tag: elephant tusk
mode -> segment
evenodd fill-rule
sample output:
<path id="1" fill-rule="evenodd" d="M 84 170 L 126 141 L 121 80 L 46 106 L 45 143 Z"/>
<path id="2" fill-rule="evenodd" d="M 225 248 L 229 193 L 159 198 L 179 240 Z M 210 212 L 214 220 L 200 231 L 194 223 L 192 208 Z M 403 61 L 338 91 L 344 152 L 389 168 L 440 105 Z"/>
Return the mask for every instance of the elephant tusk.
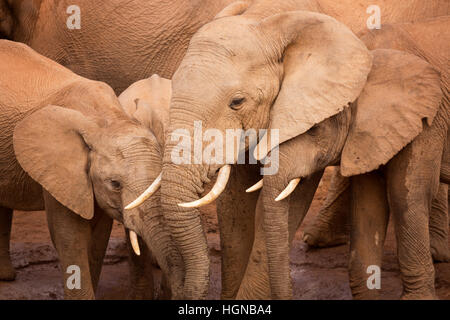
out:
<path id="1" fill-rule="evenodd" d="M 211 203 L 217 199 L 224 190 L 228 182 L 230 175 L 231 169 L 231 165 L 226 165 L 220 169 L 217 179 L 215 184 L 209 193 L 203 198 L 193 202 L 189 203 L 185 203 L 179 204 L 180 207 L 187 208 L 198 208 Z"/>
<path id="2" fill-rule="evenodd" d="M 301 180 L 301 178 L 298 178 L 291 181 L 290 182 L 284 191 L 277 197 L 275 201 L 277 202 L 281 201 L 285 199 L 294 192 Z"/>
<path id="3" fill-rule="evenodd" d="M 132 247 L 136 255 L 139 256 L 141 255 L 140 248 L 139 246 L 137 234 L 133 231 L 130 230 L 129 232 L 130 240 Z"/>
<path id="4" fill-rule="evenodd" d="M 140 196 L 134 201 L 132 203 L 125 207 L 125 210 L 130 210 L 138 207 L 141 205 L 149 198 L 159 189 L 161 185 L 162 173 L 161 173 L 147 190 Z"/>
<path id="5" fill-rule="evenodd" d="M 268 147 L 267 141 L 268 139 L 266 138 L 264 139 L 262 139 L 259 144 L 255 147 L 253 155 L 254 159 L 255 159 L 258 161 L 260 161 L 266 157 L 269 152 Z"/>
<path id="6" fill-rule="evenodd" d="M 253 186 L 246 190 L 246 193 L 252 193 L 257 191 L 263 188 L 263 183 L 264 179 L 261 179 L 260 181 Z"/>

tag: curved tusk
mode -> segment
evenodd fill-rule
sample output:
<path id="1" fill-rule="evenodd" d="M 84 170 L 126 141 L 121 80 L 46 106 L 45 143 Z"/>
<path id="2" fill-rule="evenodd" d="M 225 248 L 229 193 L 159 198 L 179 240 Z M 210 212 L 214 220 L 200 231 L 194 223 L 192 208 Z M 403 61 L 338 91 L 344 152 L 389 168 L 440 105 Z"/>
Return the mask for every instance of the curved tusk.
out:
<path id="1" fill-rule="evenodd" d="M 139 246 L 137 234 L 133 231 L 130 230 L 129 232 L 130 240 L 132 247 L 136 255 L 139 256 L 141 255 L 140 248 Z"/>
<path id="2" fill-rule="evenodd" d="M 255 148 L 254 151 L 253 155 L 256 160 L 259 161 L 260 161 L 266 157 L 269 152 L 268 147 L 267 137 L 264 137 Z"/>
<path id="3" fill-rule="evenodd" d="M 252 193 L 257 191 L 263 188 L 263 183 L 264 179 L 261 179 L 260 181 L 253 186 L 246 190 L 246 193 Z"/>
<path id="4" fill-rule="evenodd" d="M 275 201 L 277 202 L 281 201 L 285 199 L 294 192 L 301 180 L 301 178 L 298 178 L 291 181 L 290 182 L 284 191 L 277 197 Z"/>
<path id="5" fill-rule="evenodd" d="M 155 180 L 149 188 L 140 196 L 134 201 L 132 203 L 125 207 L 125 210 L 130 210 L 138 207 L 141 205 L 149 198 L 159 189 L 161 185 L 162 173 L 155 179 Z"/>
<path id="6" fill-rule="evenodd" d="M 198 208 L 205 205 L 209 204 L 216 200 L 224 190 L 228 182 L 230 175 L 231 169 L 231 165 L 226 165 L 220 169 L 217 179 L 215 184 L 209 193 L 203 198 L 193 202 L 189 203 L 185 203 L 179 204 L 180 207 L 187 208 Z"/>

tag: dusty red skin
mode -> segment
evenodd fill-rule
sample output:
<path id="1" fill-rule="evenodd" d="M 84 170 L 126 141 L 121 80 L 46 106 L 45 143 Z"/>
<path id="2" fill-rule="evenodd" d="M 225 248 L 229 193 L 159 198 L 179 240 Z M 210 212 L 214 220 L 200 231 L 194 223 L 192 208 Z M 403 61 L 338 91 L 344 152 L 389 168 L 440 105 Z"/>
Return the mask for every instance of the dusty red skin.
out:
<path id="1" fill-rule="evenodd" d="M 47 229 L 45 214 L 41 212 L 17 212 L 14 217 L 12 236 L 12 251 L 13 263 L 17 267 L 18 277 L 14 282 L 0 282 L 0 299 L 62 299 L 63 295 L 61 285 L 58 280 L 60 276 Z M 348 246 L 341 246 L 332 248 L 308 250 L 306 245 L 301 240 L 301 235 L 303 230 L 312 220 L 319 210 L 321 203 L 325 199 L 329 176 L 325 176 L 324 185 L 319 190 L 312 207 L 294 241 L 291 253 L 291 265 L 294 282 L 294 299 L 351 299 L 351 293 L 348 285 L 347 264 Z M 126 259 L 126 249 L 123 234 L 123 228 L 116 223 L 113 230 L 112 238 L 103 270 L 98 291 L 98 299 L 126 299 L 128 290 L 128 267 Z M 401 284 L 399 271 L 396 260 L 394 231 L 390 229 L 388 233 L 385 249 L 382 279 L 382 299 L 397 299 L 401 292 Z M 214 207 L 210 206 L 204 209 L 208 227 L 208 239 L 211 249 L 212 266 L 211 289 L 208 298 L 215 299 L 220 298 L 220 267 L 219 236 L 217 232 L 217 221 Z M 439 299 L 450 300 L 450 263 L 435 264 L 436 272 L 436 289 Z M 159 282 L 160 272 L 155 270 L 155 280 Z"/>

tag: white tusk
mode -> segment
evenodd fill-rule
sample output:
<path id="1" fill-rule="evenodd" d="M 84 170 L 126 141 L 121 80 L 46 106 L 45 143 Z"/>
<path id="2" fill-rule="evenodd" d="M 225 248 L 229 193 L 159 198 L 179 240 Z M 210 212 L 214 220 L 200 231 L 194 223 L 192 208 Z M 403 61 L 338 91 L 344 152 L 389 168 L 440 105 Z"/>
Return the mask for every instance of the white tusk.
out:
<path id="1" fill-rule="evenodd" d="M 281 201 L 285 199 L 294 192 L 301 180 L 302 179 L 298 178 L 291 181 L 290 182 L 284 191 L 277 197 L 275 201 L 277 202 Z"/>
<path id="2" fill-rule="evenodd" d="M 211 203 L 217 199 L 224 190 L 228 182 L 230 175 L 231 169 L 231 165 L 226 165 L 220 169 L 218 175 L 217 179 L 215 184 L 209 193 L 203 198 L 193 202 L 187 203 L 179 204 L 180 207 L 187 208 L 198 208 Z"/>
<path id="3" fill-rule="evenodd" d="M 136 255 L 139 256 L 141 255 L 140 248 L 139 246 L 137 234 L 133 231 L 130 230 L 129 234 L 132 247 Z"/>
<path id="4" fill-rule="evenodd" d="M 260 181 L 250 188 L 246 190 L 246 193 L 252 193 L 257 191 L 261 189 L 262 187 L 263 189 L 263 183 L 264 179 L 261 179 Z"/>
<path id="5" fill-rule="evenodd" d="M 266 157 L 269 151 L 268 148 L 268 138 L 266 137 L 264 137 L 259 143 L 254 150 L 254 155 L 253 153 L 254 158 L 258 161 L 260 161 Z"/>
<path id="6" fill-rule="evenodd" d="M 134 201 L 132 203 L 125 207 L 125 210 L 130 210 L 138 207 L 141 205 L 149 198 L 159 189 L 161 185 L 162 173 L 161 173 L 147 190 L 140 196 Z"/>

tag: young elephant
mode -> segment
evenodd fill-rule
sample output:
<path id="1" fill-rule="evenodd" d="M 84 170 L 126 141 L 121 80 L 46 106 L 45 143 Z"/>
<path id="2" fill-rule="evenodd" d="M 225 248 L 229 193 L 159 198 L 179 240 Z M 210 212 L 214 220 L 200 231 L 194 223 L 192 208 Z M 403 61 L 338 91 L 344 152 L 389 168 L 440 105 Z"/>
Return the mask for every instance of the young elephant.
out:
<path id="1" fill-rule="evenodd" d="M 14 279 L 14 273 L 8 253 L 10 229 L 13 209 L 22 210 L 46 210 L 51 237 L 58 254 L 64 278 L 65 297 L 69 299 L 93 299 L 110 233 L 113 219 L 123 222 L 124 226 L 131 231 L 134 247 L 139 254 L 135 234 L 139 235 L 155 255 L 163 271 L 171 275 L 173 288 L 181 285 L 181 279 L 176 278 L 178 268 L 183 266 L 177 251 L 171 243 L 170 236 L 163 227 L 159 203 L 155 200 L 151 200 L 139 209 L 125 211 L 124 207 L 144 191 L 149 184 L 156 180 L 161 168 L 159 145 L 154 135 L 146 128 L 124 113 L 112 89 L 105 84 L 80 77 L 54 62 L 38 54 L 25 45 L 1 39 L 0 44 L 0 111 L 1 134 L 0 143 L 0 215 L 1 219 L 0 258 L 0 279 L 9 280 Z M 66 271 L 72 266 L 80 267 L 80 286 L 73 289 L 66 284 L 71 274 Z"/>
<path id="2" fill-rule="evenodd" d="M 378 293 L 367 288 L 367 270 L 369 266 L 381 266 L 382 250 L 385 237 L 389 211 L 394 215 L 398 248 L 398 258 L 404 285 L 403 299 L 435 299 L 434 282 L 434 268 L 431 260 L 428 221 L 432 201 L 438 192 L 441 161 L 446 140 L 449 115 L 449 107 L 442 98 L 440 75 L 431 65 L 413 55 L 393 50 L 374 50 L 373 67 L 365 87 L 357 101 L 343 111 L 279 146 L 280 160 L 278 174 L 264 177 L 263 199 L 264 213 L 264 230 L 266 237 L 272 297 L 277 298 L 289 298 L 292 294 L 289 273 L 289 231 L 288 226 L 289 208 L 297 203 L 298 199 L 295 195 L 288 197 L 298 187 L 296 192 L 304 186 L 300 179 L 322 172 L 326 166 L 340 164 L 341 174 L 351 178 L 352 223 L 351 227 L 350 284 L 355 298 L 374 298 Z M 259 159 L 269 151 L 262 146 L 258 152 Z"/>
<path id="3" fill-rule="evenodd" d="M 450 27 L 450 16 L 444 16 L 413 23 L 384 24 L 380 30 L 366 30 L 358 35 L 369 49 L 394 49 L 411 53 L 423 58 L 441 72 L 444 92 L 444 97 L 448 103 L 449 99 L 450 79 L 449 59 L 448 55 L 450 51 L 450 36 L 447 31 Z M 332 184 L 325 204 L 314 222 L 305 229 L 305 240 L 309 245 L 318 246 L 327 246 L 341 243 L 347 239 L 346 221 L 350 214 L 350 209 L 347 204 L 350 191 L 348 179 L 336 174 L 332 178 Z M 450 251 L 448 247 L 448 215 L 447 190 L 448 174 L 450 166 L 446 160 L 441 167 L 441 180 L 445 183 L 441 185 L 437 199 L 433 202 L 432 211 L 430 215 L 430 236 L 433 258 L 437 261 L 450 261 Z"/>
<path id="4" fill-rule="evenodd" d="M 164 129 L 165 125 L 168 121 L 169 111 L 169 105 L 171 94 L 171 81 L 160 77 L 156 74 L 147 79 L 141 80 L 133 84 L 119 96 L 119 100 L 122 107 L 126 114 L 132 119 L 136 120 L 142 125 L 151 131 L 155 137 L 159 147 L 162 148 L 164 143 Z M 130 273 L 132 285 L 136 287 L 133 298 L 140 298 L 145 296 L 154 291 L 153 284 L 153 265 L 157 264 L 152 253 L 141 239 L 138 238 L 141 256 L 130 255 L 129 259 L 131 272 Z M 170 298 L 171 295 L 165 275 L 163 273 L 162 286 L 162 292 L 159 298 Z M 138 204 L 136 203 L 126 210 L 134 209 Z M 160 197 L 156 189 L 154 197 Z M 160 185 L 152 185 L 157 189 Z M 158 218 L 163 221 L 162 215 Z M 165 224 L 160 225 L 163 229 Z"/>

